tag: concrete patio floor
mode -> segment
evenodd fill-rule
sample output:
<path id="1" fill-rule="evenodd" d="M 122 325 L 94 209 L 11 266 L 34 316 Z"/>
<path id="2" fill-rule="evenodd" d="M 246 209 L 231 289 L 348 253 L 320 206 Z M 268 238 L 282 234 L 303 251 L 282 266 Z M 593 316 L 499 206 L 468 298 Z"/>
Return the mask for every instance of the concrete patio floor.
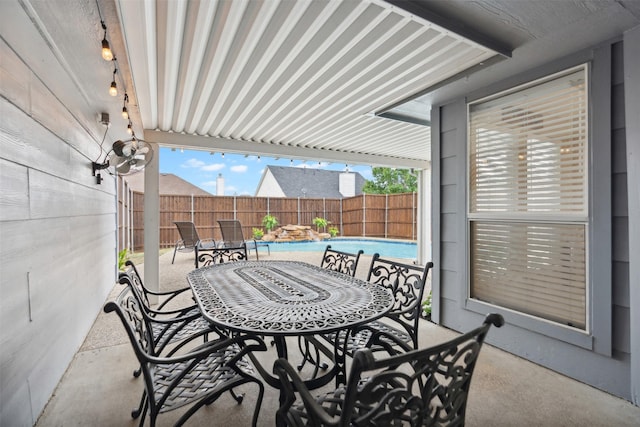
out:
<path id="1" fill-rule="evenodd" d="M 488 345 L 482 349 L 471 386 L 466 422 L 470 426 L 640 426 L 640 408 L 624 400 L 608 394 Z M 139 422 L 130 418 L 130 411 L 137 405 L 143 389 L 143 381 L 131 376 L 137 362 L 120 322 L 115 314 L 106 314 L 100 311 L 94 325 L 75 357 L 36 424 L 37 427 L 70 426 L 135 426 Z M 202 408 L 187 422 L 187 426 L 249 426 L 255 403 L 256 387 L 246 386 L 244 402 L 238 406 L 228 393 L 209 406 Z M 175 264 L 171 264 L 172 252 L 160 256 L 161 290 L 186 286 L 186 273 L 193 269 L 193 254 L 177 253 Z M 424 320 L 420 332 L 420 347 L 426 347 L 446 340 L 458 334 Z M 277 391 L 266 386 L 258 426 L 273 426 L 278 399 Z M 319 265 L 322 253 L 272 253 L 267 255 L 260 252 L 261 259 L 296 259 Z M 179 410 L 159 415 L 158 426 L 171 426 L 183 411 Z M 364 279 L 371 257 L 366 255 L 361 258 L 357 276 Z M 274 355 L 270 352 L 260 356 L 270 372 Z M 122 288 L 117 284 L 108 298 L 113 298 Z M 501 332 L 494 328 L 489 335 Z"/>

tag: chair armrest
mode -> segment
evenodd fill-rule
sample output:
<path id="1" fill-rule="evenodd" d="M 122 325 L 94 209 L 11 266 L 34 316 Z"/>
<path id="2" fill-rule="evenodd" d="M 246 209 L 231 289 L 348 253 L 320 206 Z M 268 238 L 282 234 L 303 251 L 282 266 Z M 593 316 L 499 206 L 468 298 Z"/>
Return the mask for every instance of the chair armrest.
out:
<path id="1" fill-rule="evenodd" d="M 413 348 L 403 341 L 393 335 L 370 326 L 366 324 L 353 328 L 352 335 L 365 330 L 370 331 L 371 335 L 369 339 L 365 344 L 364 348 L 371 348 L 375 346 L 381 347 L 389 353 L 389 355 L 394 355 L 403 352 L 407 352 L 413 350 Z M 400 351 L 397 349 L 400 348 Z"/>
<path id="2" fill-rule="evenodd" d="M 253 351 L 266 351 L 266 346 L 262 340 L 256 336 L 237 336 L 232 338 L 222 338 L 218 340 L 209 341 L 194 348 L 183 354 L 177 355 L 173 354 L 170 356 L 147 356 L 148 360 L 153 363 L 161 365 L 164 364 L 170 364 L 200 360 L 206 357 L 213 352 L 219 351 L 238 343 L 241 349 L 236 355 L 226 363 L 235 370 L 241 369 L 233 365 L 246 354 Z M 252 344 L 246 344 L 251 341 L 255 342 Z"/>
<path id="3" fill-rule="evenodd" d="M 336 424 L 338 420 L 328 414 L 325 410 L 313 397 L 296 371 L 285 358 L 279 358 L 274 362 L 273 371 L 280 380 L 280 386 L 284 396 L 284 400 L 277 412 L 277 418 L 284 418 L 296 399 L 296 390 L 304 404 L 310 418 L 319 421 L 318 425 L 327 425 Z"/>
<path id="4" fill-rule="evenodd" d="M 175 309 L 169 310 L 160 310 L 160 306 L 157 308 L 153 308 L 147 307 L 147 311 L 149 312 L 152 317 L 161 316 L 170 316 L 169 318 L 165 317 L 159 317 L 158 319 L 170 320 L 174 319 L 179 320 L 179 318 L 186 316 L 192 316 L 188 313 L 198 307 L 197 304 L 192 304 L 192 305 Z"/>
<path id="5" fill-rule="evenodd" d="M 157 310 L 161 310 L 176 297 L 184 293 L 184 292 L 191 291 L 191 289 L 188 285 L 187 287 L 178 289 L 173 291 L 157 292 L 149 292 L 159 297 L 168 297 L 158 305 Z"/>

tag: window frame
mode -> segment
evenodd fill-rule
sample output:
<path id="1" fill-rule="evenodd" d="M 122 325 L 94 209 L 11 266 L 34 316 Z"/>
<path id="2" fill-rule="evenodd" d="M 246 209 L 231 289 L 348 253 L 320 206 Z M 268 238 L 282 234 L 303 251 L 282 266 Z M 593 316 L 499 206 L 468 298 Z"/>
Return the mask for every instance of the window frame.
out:
<path id="1" fill-rule="evenodd" d="M 602 168 L 596 167 L 592 159 L 599 153 L 608 152 L 610 158 L 610 139 L 594 144 L 594 127 L 598 130 L 599 137 L 603 138 L 604 132 L 610 132 L 610 127 L 606 128 L 606 121 L 595 120 L 596 110 L 610 114 L 605 103 L 599 102 L 598 107 L 594 107 L 594 85 L 594 75 L 598 82 L 606 84 L 610 81 L 604 68 L 607 64 L 601 61 L 599 67 L 595 67 L 591 61 L 581 61 L 576 64 L 546 73 L 540 72 L 536 77 L 524 79 L 519 83 L 500 90 L 487 91 L 484 95 L 466 99 L 465 112 L 466 133 L 464 166 L 466 182 L 465 209 L 465 231 L 466 285 L 464 291 L 463 308 L 479 313 L 485 313 L 489 310 L 500 312 L 504 315 L 508 323 L 588 349 L 593 349 L 603 354 L 611 354 L 611 336 L 604 336 L 600 346 L 594 345 L 594 338 L 598 333 L 606 328 L 606 324 L 611 325 L 610 314 L 606 320 L 606 309 L 604 315 L 596 315 L 597 311 L 593 311 L 594 291 L 593 281 L 594 261 L 596 256 L 605 252 L 592 250 L 595 236 L 602 235 L 602 230 L 608 228 L 602 226 L 602 215 L 593 216 L 594 206 L 600 205 L 607 197 L 596 197 L 594 176 L 602 173 Z M 475 221 L 508 221 L 519 222 L 519 214 L 471 214 L 470 207 L 470 175 L 471 165 L 469 156 L 470 152 L 470 105 L 511 94 L 579 70 L 584 70 L 586 86 L 587 107 L 586 140 L 585 154 L 588 167 L 585 177 L 586 183 L 585 241 L 586 255 L 585 287 L 586 297 L 585 307 L 586 319 L 586 329 L 582 330 L 546 319 L 471 298 L 471 278 L 472 274 L 471 257 L 471 224 Z M 550 219 L 545 215 L 526 216 L 526 222 L 543 221 Z M 561 221 L 558 214 L 551 222 Z M 607 312 L 611 313 L 611 308 L 609 303 Z M 610 101 L 610 93 L 605 98 Z M 601 55 L 605 61 L 607 55 Z M 607 288 L 611 288 L 610 279 Z M 610 182 L 610 175 L 606 181 Z"/>

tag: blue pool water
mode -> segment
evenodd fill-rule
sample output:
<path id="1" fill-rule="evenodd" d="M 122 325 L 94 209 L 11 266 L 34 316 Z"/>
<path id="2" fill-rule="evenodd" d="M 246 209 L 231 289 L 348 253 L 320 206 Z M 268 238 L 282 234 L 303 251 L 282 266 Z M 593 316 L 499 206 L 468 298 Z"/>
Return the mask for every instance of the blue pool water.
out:
<path id="1" fill-rule="evenodd" d="M 387 257 L 417 259 L 417 245 L 413 243 L 399 242 L 388 240 L 364 239 L 353 239 L 339 238 L 324 241 L 302 242 L 289 242 L 283 243 L 269 242 L 270 251 L 279 252 L 299 251 L 308 252 L 323 252 L 327 245 L 331 245 L 332 249 L 354 253 L 361 249 L 368 255 L 372 255 L 376 253 L 383 257 Z"/>

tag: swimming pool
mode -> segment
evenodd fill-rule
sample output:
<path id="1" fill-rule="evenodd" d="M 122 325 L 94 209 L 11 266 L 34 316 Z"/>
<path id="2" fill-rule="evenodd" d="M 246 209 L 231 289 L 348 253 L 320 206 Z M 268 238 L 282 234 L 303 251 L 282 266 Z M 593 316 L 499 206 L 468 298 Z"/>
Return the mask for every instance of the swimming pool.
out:
<path id="1" fill-rule="evenodd" d="M 270 250 L 276 252 L 302 251 L 305 252 L 323 252 L 327 245 L 331 245 L 332 249 L 353 253 L 361 249 L 368 255 L 372 255 L 376 253 L 383 257 L 387 257 L 417 259 L 417 244 L 411 243 L 388 240 L 368 239 L 357 239 L 339 238 L 322 241 L 288 242 L 269 242 Z"/>

